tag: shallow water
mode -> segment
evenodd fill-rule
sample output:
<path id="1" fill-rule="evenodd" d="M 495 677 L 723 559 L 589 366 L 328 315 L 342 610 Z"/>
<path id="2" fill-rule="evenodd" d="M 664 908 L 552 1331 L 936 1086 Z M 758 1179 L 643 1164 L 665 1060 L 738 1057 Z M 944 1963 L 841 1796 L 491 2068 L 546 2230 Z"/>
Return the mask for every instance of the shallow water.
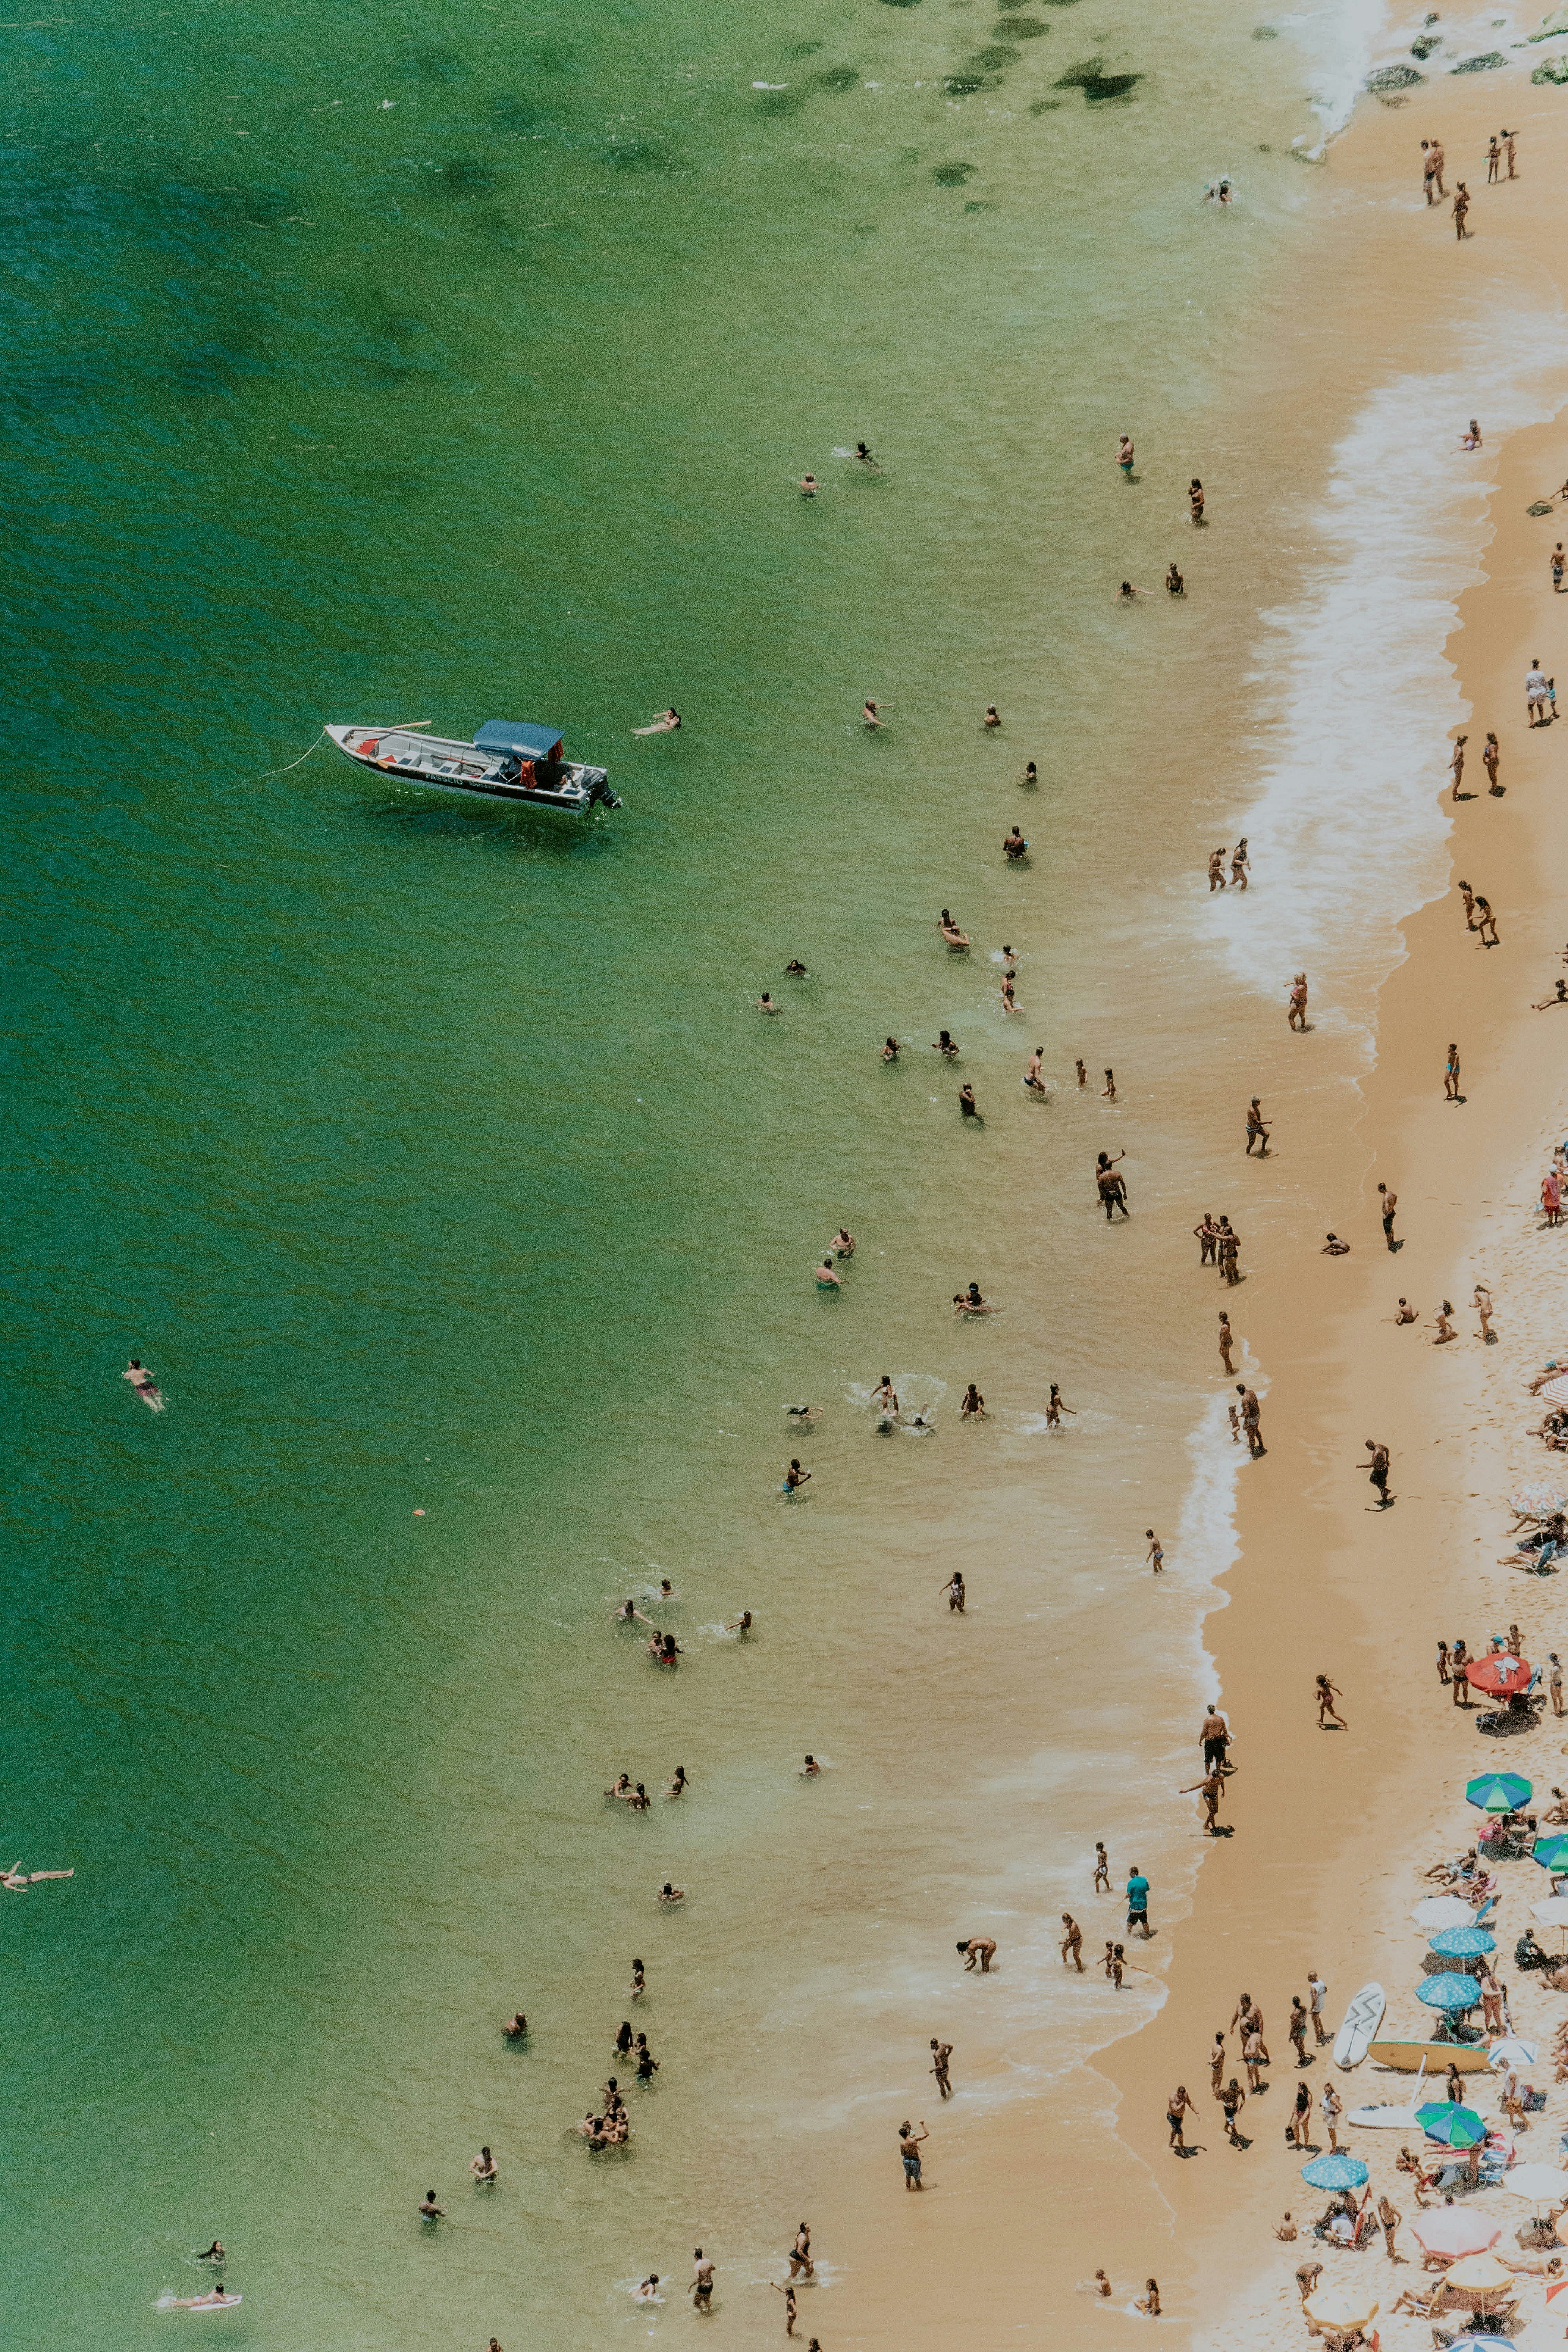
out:
<path id="1" fill-rule="evenodd" d="M 1216 594 L 1257 550 L 1256 526 L 1188 546 L 1184 481 L 1247 467 L 1226 358 L 1307 219 L 1308 60 L 1223 12 L 1014 11 L 857 5 L 731 18 L 697 5 L 504 21 L 499 9 L 135 17 L 15 29 L 5 231 L 9 723 L 45 755 L 12 771 L 12 859 L 26 881 L 8 976 L 24 1245 L 11 1550 L 11 1849 L 78 1875 L 6 1904 L 14 2333 L 33 2346 L 142 2342 L 159 2293 L 199 2291 L 187 2251 L 220 2233 L 246 2305 L 222 2326 L 255 2346 L 574 2342 L 651 2325 L 626 2284 L 709 2242 L 754 2317 L 826 2134 L 881 2134 L 953 1995 L 952 1940 L 985 1922 L 1009 1944 L 1016 2096 L 1103 2030 L 1103 2008 L 1066 2011 L 1041 1927 L 1081 1885 L 1086 1795 L 1121 1866 L 1131 1836 L 1174 1837 L 1173 1712 L 1196 1690 L 1195 1590 L 1225 1556 L 1223 1493 L 1189 1506 L 1164 1616 L 1124 1604 L 1149 1516 L 1175 1526 L 1213 1348 L 1210 1279 L 1192 1292 L 1201 1356 L 1150 1313 L 1150 1286 L 1213 1163 L 1197 1096 L 1156 1092 L 1184 1054 L 1169 977 L 1205 933 L 1150 884 L 1191 852 L 1192 806 L 1166 781 L 1204 736 L 1205 682 L 1252 625 Z M 325 752 L 279 778 L 324 719 L 428 719 L 453 734 L 496 715 L 550 718 L 611 770 L 625 812 L 582 835 L 379 798 Z M 634 1951 L 660 2073 L 625 2154 L 594 2159 L 569 2134 L 606 2074 Z M 668 1573 L 685 1662 L 664 1675 L 608 1618 Z M 881 1370 L 937 1409 L 934 1436 L 876 1438 L 863 1400 Z M 1088 1186 L 1093 1151 L 1131 1144 L 1135 1223 L 1108 1236 Z M 597 1793 L 623 1768 L 656 1790 L 681 1761 L 693 1793 L 634 1819 Z M 840 1297 L 816 1293 L 812 1256 L 842 1217 L 860 1241 Z M 1153 587 L 1174 551 L 1201 595 L 1117 610 L 1118 578 Z M 1125 1064 L 1116 1108 L 1071 1086 L 1073 1058 Z M 154 1366 L 169 1410 L 151 1416 L 116 1377 L 131 1351 Z M 1060 77 L 1089 61 L 1143 79 L 1109 101 Z M 1019 947 L 1021 1018 L 1001 1013 L 993 952 Z M 946 1301 L 973 1277 L 1005 1312 L 958 1325 Z M 1059 1091 L 1042 1108 L 1017 1088 L 1037 1038 Z M 1136 430 L 1143 478 L 1129 490 L 1110 462 L 1119 428 Z M 686 730 L 638 744 L 628 730 L 673 698 Z M 1196 199 L 1227 168 L 1244 201 L 1223 218 Z M 464 2167 L 486 2140 L 503 2182 L 470 2195 Z M 942 903 L 975 934 L 966 960 L 935 939 Z M 799 1504 L 776 1491 L 797 1444 L 815 1473 Z M 973 1601 L 955 1624 L 936 1592 L 957 1563 Z M 433 2182 L 451 2218 L 425 2237 L 413 2207 Z M 496 2032 L 520 2000 L 537 2028 L 526 2051 Z M 999 839 L 1016 818 L 1035 851 L 1007 872 Z M 1051 1379 L 1080 1418 L 1041 1429 Z M 970 1378 L 994 1419 L 957 1425 Z M 834 456 L 865 436 L 880 474 Z M 750 1645 L 713 1630 L 752 1606 Z"/>

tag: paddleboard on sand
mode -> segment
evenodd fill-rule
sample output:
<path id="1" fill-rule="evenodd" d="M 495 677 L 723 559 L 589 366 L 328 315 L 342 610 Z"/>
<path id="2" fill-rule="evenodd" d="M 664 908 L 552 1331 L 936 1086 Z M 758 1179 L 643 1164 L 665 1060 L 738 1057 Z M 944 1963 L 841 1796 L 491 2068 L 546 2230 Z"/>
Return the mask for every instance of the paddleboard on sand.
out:
<path id="1" fill-rule="evenodd" d="M 1425 2060 L 1428 2071 L 1440 2077 L 1451 2063 L 1461 2073 L 1488 2072 L 1489 2061 L 1486 2048 L 1437 2042 L 1391 2041 L 1373 2041 L 1366 2053 L 1375 2063 L 1402 2071 L 1416 2071 Z"/>
<path id="2" fill-rule="evenodd" d="M 1333 2062 L 1343 2070 L 1355 2067 L 1367 2054 L 1372 2040 L 1382 2021 L 1386 2001 L 1382 1986 L 1374 1982 L 1363 1987 L 1352 1999 L 1332 2048 Z"/>

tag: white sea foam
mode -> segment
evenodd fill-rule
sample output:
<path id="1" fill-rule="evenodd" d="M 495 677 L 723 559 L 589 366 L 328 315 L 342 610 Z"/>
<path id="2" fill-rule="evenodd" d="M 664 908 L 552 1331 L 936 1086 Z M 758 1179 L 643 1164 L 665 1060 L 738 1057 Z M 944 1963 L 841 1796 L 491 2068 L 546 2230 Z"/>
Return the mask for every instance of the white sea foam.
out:
<path id="1" fill-rule="evenodd" d="M 1315 158 L 1349 120 L 1357 99 L 1363 91 L 1366 74 L 1385 38 L 1386 0 L 1327 0 L 1327 5 L 1285 12 L 1269 19 L 1275 27 L 1291 38 L 1307 61 L 1306 87 L 1308 100 L 1322 129 L 1319 144 L 1308 152 Z"/>
<path id="2" fill-rule="evenodd" d="M 1207 916 L 1237 977 L 1280 1001 L 1292 969 L 1311 973 L 1313 1022 L 1362 1031 L 1370 1052 L 1373 995 L 1402 956 L 1398 922 L 1443 890 L 1450 805 L 1442 796 L 1452 732 L 1472 717 L 1445 650 L 1460 593 L 1481 578 L 1497 446 L 1507 434 L 1554 415 L 1568 339 L 1563 319 L 1521 316 L 1491 321 L 1487 349 L 1511 360 L 1505 373 L 1489 368 L 1484 404 L 1479 401 L 1473 367 L 1394 379 L 1373 392 L 1340 442 L 1318 530 L 1322 552 L 1296 604 L 1263 616 L 1274 638 L 1257 685 L 1276 698 L 1281 748 L 1267 761 L 1257 796 L 1237 827 L 1250 839 L 1255 888 L 1210 898 Z M 1458 439 L 1477 405 L 1484 405 L 1482 450 L 1461 452 Z M 1473 731 L 1466 778 L 1487 787 Z"/>

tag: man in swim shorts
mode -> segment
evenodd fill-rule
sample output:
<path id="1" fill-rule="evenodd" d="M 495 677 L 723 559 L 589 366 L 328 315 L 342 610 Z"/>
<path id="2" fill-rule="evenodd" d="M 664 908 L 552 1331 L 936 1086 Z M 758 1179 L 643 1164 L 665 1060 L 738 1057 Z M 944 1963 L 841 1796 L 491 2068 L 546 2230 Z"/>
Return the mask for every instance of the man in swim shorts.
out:
<path id="1" fill-rule="evenodd" d="M 913 2132 L 908 2120 L 900 2126 L 899 2136 L 901 2159 L 907 2190 L 921 2189 L 921 2162 L 918 2147 L 930 2136 L 922 2119 L 918 2134 Z"/>

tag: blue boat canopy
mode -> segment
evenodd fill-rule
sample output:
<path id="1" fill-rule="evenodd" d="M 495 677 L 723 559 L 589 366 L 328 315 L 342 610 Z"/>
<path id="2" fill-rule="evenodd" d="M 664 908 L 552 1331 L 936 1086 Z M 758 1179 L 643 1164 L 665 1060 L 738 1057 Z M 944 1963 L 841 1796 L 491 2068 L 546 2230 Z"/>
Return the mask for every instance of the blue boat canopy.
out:
<path id="1" fill-rule="evenodd" d="M 540 760 L 559 760 L 562 752 L 562 730 L 547 726 L 528 722 L 489 721 L 481 726 L 472 740 L 476 748 L 490 751 L 511 751 L 526 759 Z"/>

